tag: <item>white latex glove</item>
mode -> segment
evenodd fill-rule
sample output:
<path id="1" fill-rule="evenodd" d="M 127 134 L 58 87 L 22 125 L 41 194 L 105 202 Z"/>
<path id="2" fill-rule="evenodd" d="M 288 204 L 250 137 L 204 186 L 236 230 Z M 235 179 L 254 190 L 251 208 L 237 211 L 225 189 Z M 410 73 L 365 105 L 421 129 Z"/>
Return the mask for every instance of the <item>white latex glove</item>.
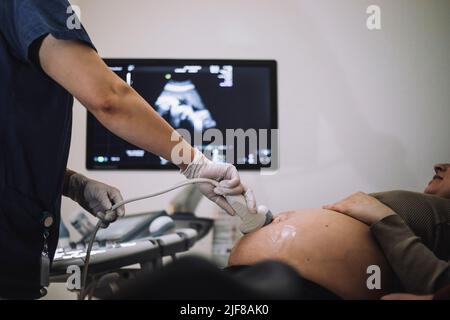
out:
<path id="1" fill-rule="evenodd" d="M 250 212 L 256 213 L 256 202 L 252 190 L 248 188 L 241 183 L 239 175 L 236 168 L 232 164 L 217 163 L 213 162 L 205 157 L 199 150 L 195 149 L 195 155 L 193 160 L 182 174 L 184 174 L 188 179 L 201 178 L 207 178 L 215 180 L 219 182 L 219 186 L 216 187 L 208 183 L 197 184 L 197 186 L 202 193 L 208 198 L 231 215 L 235 215 L 235 211 L 227 201 L 224 196 L 229 195 L 236 195 L 243 194 L 246 199 L 247 206 Z"/>
<path id="2" fill-rule="evenodd" d="M 90 179 L 81 174 L 75 173 L 69 179 L 67 190 L 67 194 L 71 199 L 75 201 L 86 210 L 98 218 L 102 221 L 101 227 L 105 228 L 109 226 L 109 224 L 117 220 L 117 218 L 122 216 L 126 213 L 123 205 L 114 211 L 109 211 L 114 204 L 123 201 L 122 195 L 118 189 L 100 182 Z"/>

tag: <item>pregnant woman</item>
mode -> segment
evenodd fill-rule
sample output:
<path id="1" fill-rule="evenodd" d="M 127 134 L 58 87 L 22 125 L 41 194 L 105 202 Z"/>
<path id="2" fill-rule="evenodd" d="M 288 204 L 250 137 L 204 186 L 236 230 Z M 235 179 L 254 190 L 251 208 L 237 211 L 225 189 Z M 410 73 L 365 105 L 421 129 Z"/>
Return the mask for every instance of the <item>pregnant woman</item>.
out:
<path id="1" fill-rule="evenodd" d="M 265 260 L 279 260 L 293 267 L 303 277 L 329 290 L 344 299 L 365 299 L 378 298 L 390 292 L 432 293 L 450 283 L 450 269 L 448 261 L 450 254 L 450 164 L 435 165 L 436 174 L 425 190 L 425 194 L 403 191 L 394 191 L 369 195 L 357 193 L 333 205 L 326 206 L 322 209 L 306 209 L 280 214 L 273 223 L 257 231 L 242 237 L 232 251 L 229 262 L 230 266 L 245 265 L 252 265 Z M 376 266 L 380 271 L 381 289 L 369 289 L 367 283 L 369 277 L 368 270 L 369 266 Z"/>
<path id="2" fill-rule="evenodd" d="M 228 269 L 220 270 L 208 261 L 190 257 L 180 259 L 157 272 L 144 273 L 132 280 L 114 283 L 115 291 L 103 297 L 110 299 L 235 299 L 377 299 L 389 293 L 404 292 L 419 294 L 431 294 L 450 284 L 450 268 L 448 260 L 450 256 L 450 164 L 435 165 L 436 174 L 423 193 L 403 191 L 393 191 L 369 195 L 362 193 L 357 193 L 335 204 L 319 209 L 308 209 L 289 212 L 278 215 L 272 223 L 241 238 L 231 252 Z M 370 277 L 375 275 L 379 276 L 379 284 Z"/>

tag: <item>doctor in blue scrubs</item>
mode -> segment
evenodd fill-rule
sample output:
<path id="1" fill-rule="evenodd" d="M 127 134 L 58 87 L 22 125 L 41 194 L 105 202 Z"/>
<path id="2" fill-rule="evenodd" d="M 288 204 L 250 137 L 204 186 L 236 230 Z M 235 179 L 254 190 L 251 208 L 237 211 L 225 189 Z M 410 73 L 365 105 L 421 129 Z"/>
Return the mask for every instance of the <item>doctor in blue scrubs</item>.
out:
<path id="1" fill-rule="evenodd" d="M 120 192 L 115 188 L 90 179 L 66 168 L 71 138 L 72 113 L 73 97 L 77 98 L 103 125 L 116 135 L 141 148 L 174 162 L 188 179 L 203 177 L 220 181 L 220 187 L 214 188 L 209 185 L 198 185 L 203 194 L 230 214 L 235 213 L 223 196 L 227 194 L 246 194 L 248 207 L 254 212 L 254 201 L 251 190 L 244 187 L 234 166 L 212 162 L 181 138 L 175 141 L 170 140 L 174 130 L 130 87 L 110 70 L 99 56 L 84 27 L 70 28 L 67 23 L 69 2 L 65 0 L 0 0 L 0 298 L 39 298 L 48 279 L 47 274 L 57 243 L 60 218 L 61 195 L 65 195 L 76 201 L 85 209 L 102 220 L 104 228 L 125 212 L 121 209 L 109 216 L 102 214 L 122 199 Z M 171 154 L 175 146 L 182 147 L 182 161 Z"/>

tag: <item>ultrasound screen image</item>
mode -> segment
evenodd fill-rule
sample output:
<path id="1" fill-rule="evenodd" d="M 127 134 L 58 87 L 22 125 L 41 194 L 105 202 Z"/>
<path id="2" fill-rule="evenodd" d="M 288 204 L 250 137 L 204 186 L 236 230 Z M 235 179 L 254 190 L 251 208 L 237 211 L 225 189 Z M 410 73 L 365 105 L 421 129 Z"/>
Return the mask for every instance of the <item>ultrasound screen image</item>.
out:
<path id="1" fill-rule="evenodd" d="M 155 103 L 156 111 L 164 118 L 175 128 L 182 128 L 199 132 L 216 127 L 216 123 L 207 107 L 206 108 L 194 84 L 191 80 L 181 81 L 176 81 L 170 80 L 164 87 L 163 91 L 157 99 Z"/>
<path id="2" fill-rule="evenodd" d="M 222 154 L 235 146 L 225 139 L 227 129 L 269 129 L 277 129 L 276 108 L 276 63 L 272 61 L 202 60 L 168 60 L 106 59 L 109 68 L 130 85 L 174 128 L 187 130 L 191 135 L 204 133 L 207 129 L 216 129 L 223 133 L 224 141 L 222 145 L 213 145 L 208 142 L 192 143 L 203 152 L 206 148 L 222 150 Z M 172 169 L 176 167 L 164 159 L 132 145 L 113 134 L 99 123 L 92 115 L 88 113 L 86 165 L 88 169 Z M 263 166 L 258 160 L 262 156 L 267 156 L 271 154 L 270 145 L 262 149 L 258 147 L 253 150 L 247 149 L 244 157 L 232 161 L 240 169 L 257 169 Z M 226 161 L 225 156 L 212 157 L 214 161 Z"/>

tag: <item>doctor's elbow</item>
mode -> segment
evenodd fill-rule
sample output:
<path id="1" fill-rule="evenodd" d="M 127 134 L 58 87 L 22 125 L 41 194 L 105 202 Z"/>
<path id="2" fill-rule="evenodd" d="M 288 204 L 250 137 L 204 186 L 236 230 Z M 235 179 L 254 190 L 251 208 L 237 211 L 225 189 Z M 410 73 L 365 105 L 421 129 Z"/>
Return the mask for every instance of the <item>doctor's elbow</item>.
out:
<path id="1" fill-rule="evenodd" d="M 133 92 L 132 88 L 122 81 L 118 81 L 118 82 L 110 85 L 108 89 L 98 94 L 87 104 L 89 111 L 93 113 L 97 118 L 110 118 L 119 115 L 123 113 L 125 108 L 124 102 L 129 95 Z"/>

